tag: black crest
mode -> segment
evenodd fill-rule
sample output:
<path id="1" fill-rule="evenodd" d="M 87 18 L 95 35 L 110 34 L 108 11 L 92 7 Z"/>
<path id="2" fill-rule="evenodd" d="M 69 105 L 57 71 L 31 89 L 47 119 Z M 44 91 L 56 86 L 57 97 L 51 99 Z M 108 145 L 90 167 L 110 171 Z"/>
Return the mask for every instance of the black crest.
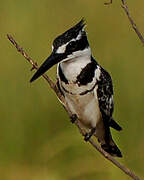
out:
<path id="1" fill-rule="evenodd" d="M 56 49 L 60 46 L 68 42 L 72 39 L 77 37 L 80 31 L 82 31 L 82 33 L 82 35 L 86 35 L 85 31 L 83 31 L 81 30 L 84 28 L 85 24 L 85 22 L 83 18 L 81 21 L 71 28 L 62 34 L 57 37 L 54 41 L 53 43 L 54 49 Z"/>

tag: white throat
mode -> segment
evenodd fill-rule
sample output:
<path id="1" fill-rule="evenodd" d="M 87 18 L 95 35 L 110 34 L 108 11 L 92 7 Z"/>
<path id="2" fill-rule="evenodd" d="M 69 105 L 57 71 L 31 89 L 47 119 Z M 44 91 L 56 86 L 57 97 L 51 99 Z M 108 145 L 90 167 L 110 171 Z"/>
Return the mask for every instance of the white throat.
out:
<path id="1" fill-rule="evenodd" d="M 79 75 L 82 70 L 87 64 L 91 62 L 91 53 L 89 53 L 85 54 L 87 53 L 82 54 L 82 52 L 80 56 L 78 56 L 74 57 L 69 60 L 64 61 L 60 63 L 61 68 L 67 80 L 72 82 L 76 81 L 76 77 Z"/>

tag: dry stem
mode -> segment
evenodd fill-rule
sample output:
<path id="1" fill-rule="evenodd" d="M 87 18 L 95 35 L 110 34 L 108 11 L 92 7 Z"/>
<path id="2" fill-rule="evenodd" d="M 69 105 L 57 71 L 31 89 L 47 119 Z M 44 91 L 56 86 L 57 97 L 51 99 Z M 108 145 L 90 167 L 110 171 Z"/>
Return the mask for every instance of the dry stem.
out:
<path id="1" fill-rule="evenodd" d="M 136 24 L 130 14 L 130 13 L 126 0 L 121 0 L 122 4 L 123 5 L 121 5 L 125 12 L 129 20 L 131 25 L 132 25 L 132 27 L 136 33 L 138 37 L 144 46 L 144 39 Z M 103 3 L 106 5 L 112 4 L 112 0 L 109 1 L 111 2 Z"/>
<path id="2" fill-rule="evenodd" d="M 144 46 L 144 39 L 142 35 L 138 29 L 135 22 L 134 21 L 130 15 L 129 9 L 127 4 L 126 1 L 127 0 L 121 0 L 122 2 L 122 7 L 125 11 L 125 12 L 127 15 L 130 22 L 132 26 L 132 27 L 138 36 Z"/>
<path id="3" fill-rule="evenodd" d="M 88 142 L 98 151 L 107 159 L 113 163 L 113 164 L 119 168 L 125 173 L 133 179 L 136 180 L 140 180 L 140 178 L 135 175 L 132 171 L 123 165 L 119 163 L 119 162 L 106 152 L 91 138 Z M 72 114 L 66 103 L 64 98 L 59 91 L 56 84 L 45 74 L 43 76 L 50 86 L 52 90 L 56 93 L 57 96 L 63 104 L 69 116 L 70 118 Z M 38 66 L 36 62 L 35 64 L 35 60 L 34 62 L 31 57 L 29 57 L 27 53 L 20 47 L 11 35 L 7 35 L 8 38 L 15 47 L 17 48 L 18 52 L 19 52 L 26 58 L 28 62 L 32 64 L 32 69 L 38 69 Z M 86 133 L 86 131 L 81 125 L 79 120 L 77 120 L 76 119 L 75 124 L 78 128 L 80 132 L 84 137 Z"/>

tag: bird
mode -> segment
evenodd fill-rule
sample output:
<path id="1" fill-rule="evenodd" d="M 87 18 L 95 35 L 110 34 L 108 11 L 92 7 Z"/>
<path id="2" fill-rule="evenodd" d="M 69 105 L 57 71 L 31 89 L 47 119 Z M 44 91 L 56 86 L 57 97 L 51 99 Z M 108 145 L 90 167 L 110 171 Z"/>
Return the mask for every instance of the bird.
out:
<path id="1" fill-rule="evenodd" d="M 113 91 L 113 86 L 112 79 L 110 75 L 94 58 L 90 47 L 85 29 L 86 24 L 84 19 L 82 18 L 79 22 L 69 29 L 55 38 L 52 45 L 52 53 L 44 62 L 36 72 L 30 80 L 31 83 L 52 67 L 57 64 L 57 84 L 60 91 L 64 97 L 67 104 L 69 108 L 72 113 L 71 119 L 73 123 L 77 118 L 78 118 L 83 126 L 87 128 L 88 132 L 85 136 L 85 140 L 88 141 L 93 134 L 95 136 L 100 144 L 102 149 L 111 155 L 115 157 L 122 157 L 122 153 L 112 138 L 111 129 L 109 128 L 113 128 L 118 131 L 122 131 L 122 127 L 114 120 L 113 115 L 114 108 Z"/>

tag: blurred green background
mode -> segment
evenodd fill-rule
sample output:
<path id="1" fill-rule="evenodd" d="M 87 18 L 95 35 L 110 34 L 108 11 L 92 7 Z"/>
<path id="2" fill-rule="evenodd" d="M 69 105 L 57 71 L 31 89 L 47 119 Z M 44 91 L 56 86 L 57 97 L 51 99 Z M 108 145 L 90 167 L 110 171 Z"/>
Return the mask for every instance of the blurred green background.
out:
<path id="1" fill-rule="evenodd" d="M 104 6 L 105 1 L 95 0 L 74 0 L 70 1 L 66 0 L 41 0 L 43 1 L 29 0 L 22 1 L 18 0 L 0 0 L 0 83 L 0 166 L 0 180 L 41 180 L 91 180 L 95 179 L 102 180 L 126 180 L 130 178 L 106 160 L 92 147 L 88 144 L 84 142 L 76 127 L 70 123 L 67 114 L 46 82 L 41 78 L 32 84 L 28 83 L 34 72 L 30 72 L 31 65 L 21 56 L 7 39 L 6 34 L 8 33 L 14 36 L 21 46 L 26 50 L 28 54 L 40 64 L 47 58 L 51 51 L 51 45 L 54 38 L 58 35 L 74 25 L 83 17 L 86 17 L 88 37 L 92 50 L 94 56 L 102 66 L 110 72 L 113 78 L 115 94 L 115 109 L 114 116 L 124 129 L 119 133 L 112 131 L 115 140 L 122 151 L 124 156 L 120 161 L 133 170 L 142 178 L 144 175 L 144 118 L 144 73 L 143 69 L 144 65 L 144 48 L 130 25 L 128 20 L 121 6 L 120 0 L 114 2 L 109 6 Z M 144 1 L 127 0 L 132 14 L 141 32 L 144 32 Z M 49 76 L 55 79 L 56 73 L 56 67 L 48 72 Z"/>

